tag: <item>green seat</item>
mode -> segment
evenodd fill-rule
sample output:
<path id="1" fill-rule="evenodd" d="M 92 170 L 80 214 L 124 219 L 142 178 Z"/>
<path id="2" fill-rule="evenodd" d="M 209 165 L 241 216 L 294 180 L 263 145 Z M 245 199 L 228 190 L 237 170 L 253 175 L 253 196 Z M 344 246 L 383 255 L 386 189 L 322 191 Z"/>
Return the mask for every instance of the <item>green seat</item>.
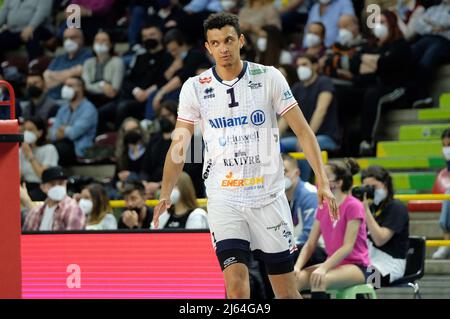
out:
<path id="1" fill-rule="evenodd" d="M 341 289 L 333 289 L 326 291 L 330 294 L 335 295 L 336 300 L 337 299 L 356 299 L 357 295 L 361 294 L 366 296 L 370 299 L 377 299 L 377 296 L 374 289 L 372 285 L 368 284 L 360 284 L 362 285 L 357 285 Z"/>
<path id="2" fill-rule="evenodd" d="M 450 93 L 443 93 L 440 97 L 440 102 L 439 100 L 440 108 L 450 109 Z"/>

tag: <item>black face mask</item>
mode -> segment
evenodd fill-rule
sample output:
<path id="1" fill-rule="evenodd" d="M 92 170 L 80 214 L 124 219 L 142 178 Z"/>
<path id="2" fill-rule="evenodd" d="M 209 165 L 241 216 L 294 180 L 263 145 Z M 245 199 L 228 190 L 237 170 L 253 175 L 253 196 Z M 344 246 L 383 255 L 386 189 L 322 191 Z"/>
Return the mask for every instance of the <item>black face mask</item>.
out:
<path id="1" fill-rule="evenodd" d="M 134 207 L 127 207 L 126 210 L 135 211 L 139 216 L 140 212 L 141 214 L 142 208 L 136 207 L 132 206 Z"/>
<path id="2" fill-rule="evenodd" d="M 40 88 L 36 86 L 31 86 L 27 88 L 27 93 L 30 98 L 37 98 L 41 96 L 43 92 L 44 91 Z"/>
<path id="3" fill-rule="evenodd" d="M 127 145 L 131 144 L 134 145 L 138 144 L 142 139 L 142 134 L 138 131 L 134 130 L 127 133 L 126 134 L 124 138 L 124 144 Z"/>
<path id="4" fill-rule="evenodd" d="M 145 40 L 143 44 L 144 44 L 145 48 L 148 50 L 152 50 L 156 48 L 160 44 L 158 40 L 154 39 L 148 39 L 146 40 Z"/>
<path id="5" fill-rule="evenodd" d="M 164 117 L 161 117 L 159 120 L 162 134 L 163 133 L 170 133 L 174 130 L 175 126 L 170 120 Z"/>

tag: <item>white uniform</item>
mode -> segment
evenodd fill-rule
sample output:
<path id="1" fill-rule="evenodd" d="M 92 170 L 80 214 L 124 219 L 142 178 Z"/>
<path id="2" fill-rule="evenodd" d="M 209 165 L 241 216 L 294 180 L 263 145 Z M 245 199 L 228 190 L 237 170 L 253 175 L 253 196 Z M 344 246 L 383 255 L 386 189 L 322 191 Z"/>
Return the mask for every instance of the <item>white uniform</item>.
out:
<path id="1" fill-rule="evenodd" d="M 236 242 L 250 242 L 250 249 L 260 251 L 264 255 L 283 252 L 289 254 L 295 250 L 291 213 L 284 191 L 284 169 L 280 154 L 279 135 L 277 124 L 277 114 L 281 115 L 298 105 L 283 75 L 275 68 L 248 62 L 244 62 L 243 70 L 236 80 L 230 81 L 222 81 L 213 67 L 198 76 L 188 79 L 181 89 L 178 116 L 178 120 L 190 123 L 200 122 L 206 150 L 203 171 L 208 201 L 208 215 L 214 246 L 218 251 L 236 247 Z"/>

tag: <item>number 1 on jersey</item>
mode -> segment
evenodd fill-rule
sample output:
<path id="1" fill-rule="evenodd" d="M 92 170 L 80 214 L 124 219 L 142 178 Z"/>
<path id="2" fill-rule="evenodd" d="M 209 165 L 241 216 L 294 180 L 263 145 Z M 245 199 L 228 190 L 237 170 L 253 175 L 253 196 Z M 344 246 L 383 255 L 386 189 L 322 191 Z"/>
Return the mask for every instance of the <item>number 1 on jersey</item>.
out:
<path id="1" fill-rule="evenodd" d="M 230 109 L 231 107 L 235 107 L 239 106 L 239 103 L 236 101 L 234 92 L 234 88 L 233 87 L 227 90 L 227 94 L 230 94 L 231 102 L 229 105 Z"/>

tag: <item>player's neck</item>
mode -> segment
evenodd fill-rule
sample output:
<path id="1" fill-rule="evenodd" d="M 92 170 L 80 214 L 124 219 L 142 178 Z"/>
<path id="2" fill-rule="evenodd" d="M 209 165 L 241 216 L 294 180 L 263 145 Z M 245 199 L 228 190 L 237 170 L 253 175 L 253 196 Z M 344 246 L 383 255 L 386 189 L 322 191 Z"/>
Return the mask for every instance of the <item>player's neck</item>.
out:
<path id="1" fill-rule="evenodd" d="M 236 63 L 228 66 L 220 66 L 216 65 L 215 69 L 220 78 L 225 81 L 231 81 L 237 78 L 241 72 L 244 65 L 242 60 L 240 60 Z"/>

